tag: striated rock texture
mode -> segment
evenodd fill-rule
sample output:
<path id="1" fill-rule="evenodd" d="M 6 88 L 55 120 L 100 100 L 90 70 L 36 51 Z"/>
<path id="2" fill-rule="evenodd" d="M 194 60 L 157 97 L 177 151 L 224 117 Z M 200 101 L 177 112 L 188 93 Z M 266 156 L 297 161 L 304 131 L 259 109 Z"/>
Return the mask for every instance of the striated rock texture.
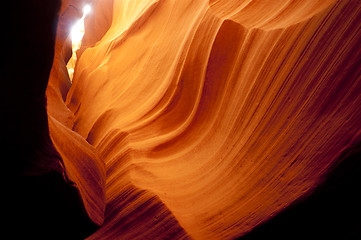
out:
<path id="1" fill-rule="evenodd" d="M 242 236 L 266 222 L 296 201 L 310 195 L 342 161 L 350 156 L 356 159 L 361 140 L 361 35 L 361 3 L 357 0 L 300 0 L 278 1 L 254 0 L 235 1 L 225 0 L 100 0 L 91 2 L 94 12 L 85 19 L 85 34 L 71 85 L 65 67 L 71 51 L 66 32 L 59 21 L 55 55 L 47 92 L 50 136 L 63 161 L 68 177 L 77 185 L 89 218 L 101 227 L 87 239 L 233 239 Z M 69 13 L 73 9 L 67 5 L 63 2 L 63 13 Z M 77 10 L 85 1 L 72 1 L 78 4 Z M 334 221 L 344 221 L 335 215 Z M 64 22 L 71 18 L 64 14 Z"/>

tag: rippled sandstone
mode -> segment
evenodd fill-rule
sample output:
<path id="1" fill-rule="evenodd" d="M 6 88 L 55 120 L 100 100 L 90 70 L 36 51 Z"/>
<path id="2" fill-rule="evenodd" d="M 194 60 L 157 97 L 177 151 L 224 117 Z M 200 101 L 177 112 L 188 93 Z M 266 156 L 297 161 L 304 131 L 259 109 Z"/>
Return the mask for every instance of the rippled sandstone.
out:
<path id="1" fill-rule="evenodd" d="M 358 0 L 336 1 L 293 0 L 289 1 L 169 0 L 106 0 L 102 1 L 64 1 L 59 16 L 54 59 L 47 90 L 48 113 L 50 137 L 62 160 L 66 174 L 78 189 L 88 217 L 100 228 L 87 239 L 232 239 L 243 236 L 261 224 L 269 221 L 293 203 L 310 195 L 342 161 L 359 150 L 361 139 L 361 50 L 360 46 L 361 4 Z M 91 2 L 94 12 L 86 18 L 84 38 L 71 84 L 65 67 L 71 53 L 67 27 L 78 15 L 78 11 L 85 2 Z"/>

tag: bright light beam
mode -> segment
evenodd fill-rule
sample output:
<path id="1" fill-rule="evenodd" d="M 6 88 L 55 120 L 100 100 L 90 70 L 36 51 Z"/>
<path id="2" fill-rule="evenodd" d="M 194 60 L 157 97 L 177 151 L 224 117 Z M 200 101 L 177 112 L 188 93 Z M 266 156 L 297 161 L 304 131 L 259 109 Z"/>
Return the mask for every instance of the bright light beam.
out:
<path id="1" fill-rule="evenodd" d="M 86 15 L 90 13 L 91 11 L 91 6 L 88 4 L 84 6 L 83 9 L 83 14 Z"/>
<path id="2" fill-rule="evenodd" d="M 84 22 L 85 16 L 89 14 L 91 11 L 91 6 L 86 4 L 83 8 L 83 16 L 74 24 L 72 28 L 71 27 L 70 35 L 72 42 L 72 52 L 73 52 L 72 56 L 67 65 L 68 72 L 69 74 L 70 80 L 72 80 L 74 71 L 75 63 L 77 59 L 76 55 L 76 51 L 80 48 L 83 36 L 84 36 Z"/>

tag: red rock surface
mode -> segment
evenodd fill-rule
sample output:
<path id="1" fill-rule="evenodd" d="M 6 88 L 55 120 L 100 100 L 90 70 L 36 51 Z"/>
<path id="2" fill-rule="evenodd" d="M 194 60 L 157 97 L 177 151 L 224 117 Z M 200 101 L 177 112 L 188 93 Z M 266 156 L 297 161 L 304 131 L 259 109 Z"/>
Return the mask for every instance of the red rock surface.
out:
<path id="1" fill-rule="evenodd" d="M 242 236 L 279 213 L 295 201 L 309 194 L 323 181 L 325 176 L 360 142 L 361 132 L 361 50 L 360 46 L 361 2 L 356 0 L 337 1 L 293 0 L 288 1 L 170 0 L 107 0 L 91 2 L 94 10 L 85 20 L 85 34 L 71 85 L 65 66 L 71 52 L 66 30 L 83 3 L 75 1 L 75 9 L 64 1 L 59 21 L 55 55 L 47 91 L 50 137 L 63 160 L 67 175 L 78 187 L 88 215 L 101 228 L 87 239 L 233 239 Z"/>

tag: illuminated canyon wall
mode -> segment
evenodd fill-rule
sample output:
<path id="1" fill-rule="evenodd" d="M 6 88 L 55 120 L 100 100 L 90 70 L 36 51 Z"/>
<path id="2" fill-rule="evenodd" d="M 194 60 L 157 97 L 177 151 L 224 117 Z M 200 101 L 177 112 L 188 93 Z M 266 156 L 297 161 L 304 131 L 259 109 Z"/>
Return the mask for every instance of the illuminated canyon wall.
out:
<path id="1" fill-rule="evenodd" d="M 59 16 L 54 59 L 46 94 L 50 138 L 61 158 L 65 174 L 78 190 L 87 215 L 100 228 L 87 239 L 236 239 L 269 220 L 295 202 L 311 194 L 343 160 L 355 150 L 361 141 L 361 49 L 360 45 L 361 3 L 357 0 L 306 0 L 274 1 L 250 0 L 240 1 L 218 0 L 97 0 L 93 1 L 63 1 Z M 92 4 L 93 12 L 85 19 L 85 33 L 71 83 L 65 66 L 71 55 L 71 44 L 68 36 L 71 23 L 81 16 L 79 11 L 85 2 Z"/>

